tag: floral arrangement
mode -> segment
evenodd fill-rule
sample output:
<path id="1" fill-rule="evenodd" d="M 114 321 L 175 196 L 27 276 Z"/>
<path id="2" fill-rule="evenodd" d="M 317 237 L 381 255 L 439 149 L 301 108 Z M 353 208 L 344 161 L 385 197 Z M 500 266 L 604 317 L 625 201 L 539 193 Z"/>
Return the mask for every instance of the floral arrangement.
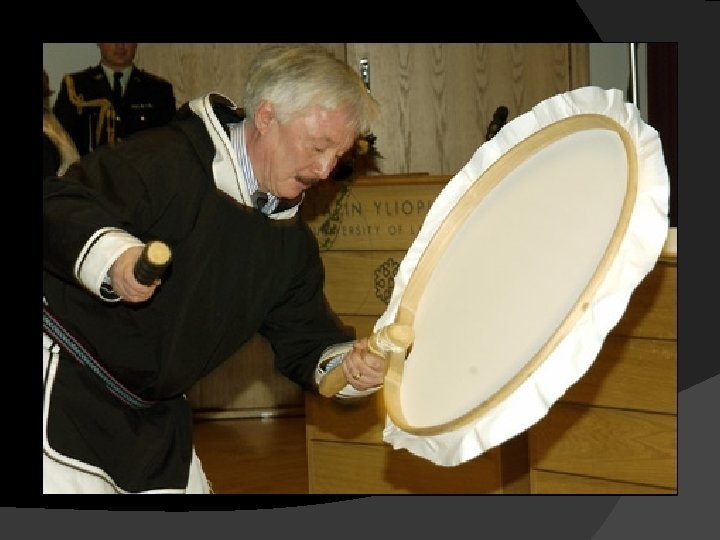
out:
<path id="1" fill-rule="evenodd" d="M 377 139 L 373 133 L 368 133 L 357 138 L 353 146 L 339 161 L 331 176 L 332 180 L 343 181 L 350 180 L 367 175 L 372 172 L 380 172 L 377 160 L 382 159 L 382 155 L 377 149 L 375 144 Z"/>

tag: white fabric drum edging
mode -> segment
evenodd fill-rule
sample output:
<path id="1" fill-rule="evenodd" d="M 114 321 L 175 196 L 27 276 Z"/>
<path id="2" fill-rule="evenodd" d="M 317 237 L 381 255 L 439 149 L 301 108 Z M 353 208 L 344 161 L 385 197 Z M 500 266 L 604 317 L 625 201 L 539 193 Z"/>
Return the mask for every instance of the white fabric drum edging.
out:
<path id="1" fill-rule="evenodd" d="M 508 398 L 491 409 L 477 421 L 436 435 L 419 435 L 403 431 L 387 416 L 382 439 L 397 449 L 405 449 L 438 465 L 455 466 L 474 458 L 524 431 L 540 420 L 569 387 L 581 378 L 593 363 L 607 335 L 622 317 L 633 291 L 656 264 L 668 232 L 669 180 L 657 131 L 643 122 L 637 107 L 624 101 L 621 90 L 585 87 L 554 96 L 541 102 L 528 112 L 510 121 L 489 141 L 480 146 L 471 159 L 445 186 L 432 205 L 416 237 L 399 266 L 392 295 L 386 311 L 375 324 L 374 332 L 393 323 L 405 289 L 420 259 L 439 227 L 459 200 L 490 166 L 513 147 L 544 127 L 569 117 L 584 114 L 599 114 L 611 118 L 626 130 L 637 151 L 637 198 L 617 253 L 590 303 L 570 332 L 558 344 L 545 360 Z"/>

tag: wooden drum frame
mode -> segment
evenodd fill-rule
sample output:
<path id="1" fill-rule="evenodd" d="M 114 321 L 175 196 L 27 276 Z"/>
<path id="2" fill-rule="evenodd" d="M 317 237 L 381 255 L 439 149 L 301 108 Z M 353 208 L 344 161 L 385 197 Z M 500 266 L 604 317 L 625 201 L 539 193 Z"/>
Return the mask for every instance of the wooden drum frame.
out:
<path id="1" fill-rule="evenodd" d="M 467 165 L 445 187 L 432 206 L 417 237 L 400 266 L 389 306 L 374 328 L 387 337 L 397 333 L 414 336 L 413 342 L 390 345 L 389 366 L 383 391 L 388 415 L 383 440 L 441 465 L 454 466 L 472 458 L 522 432 L 542 418 L 558 398 L 589 369 L 607 335 L 623 315 L 633 290 L 655 265 L 668 232 L 669 180 L 656 130 L 643 123 L 635 106 L 624 102 L 620 91 L 586 87 L 550 98 L 504 126 L 494 138 L 480 147 Z"/>

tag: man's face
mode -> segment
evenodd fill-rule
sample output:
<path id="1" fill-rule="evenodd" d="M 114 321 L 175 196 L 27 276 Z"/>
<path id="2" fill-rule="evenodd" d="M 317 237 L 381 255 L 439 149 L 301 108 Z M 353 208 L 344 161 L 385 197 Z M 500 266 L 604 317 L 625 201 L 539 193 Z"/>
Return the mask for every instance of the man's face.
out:
<path id="1" fill-rule="evenodd" d="M 116 70 L 124 68 L 132 64 L 136 51 L 137 43 L 98 43 L 98 45 L 103 63 Z"/>
<path id="2" fill-rule="evenodd" d="M 348 126 L 348 116 L 344 110 L 328 110 L 315 105 L 303 114 L 281 123 L 275 118 L 270 124 L 262 139 L 263 150 L 260 155 L 260 163 L 253 165 L 262 189 L 282 198 L 294 199 L 307 189 L 318 182 L 327 178 L 335 167 L 339 158 L 353 145 L 356 134 L 355 130 Z"/>

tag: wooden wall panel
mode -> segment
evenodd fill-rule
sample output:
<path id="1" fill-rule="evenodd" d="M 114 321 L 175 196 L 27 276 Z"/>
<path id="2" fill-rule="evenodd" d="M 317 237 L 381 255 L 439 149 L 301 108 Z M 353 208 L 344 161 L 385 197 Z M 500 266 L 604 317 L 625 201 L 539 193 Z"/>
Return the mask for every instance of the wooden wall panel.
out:
<path id="1" fill-rule="evenodd" d="M 641 339 L 629 339 L 612 335 L 606 341 L 598 356 L 586 374 L 562 396 L 561 401 L 591 405 L 677 414 L 677 385 L 676 342 L 669 340 Z"/>
<path id="2" fill-rule="evenodd" d="M 387 494 L 418 493 L 502 493 L 502 487 L 498 464 L 497 453 L 492 451 L 456 467 L 439 467 L 406 451 L 395 451 L 388 445 L 382 446 L 315 441 L 309 456 L 309 491 L 314 494 L 351 494 L 355 493 L 368 494 L 378 493 Z"/>
<path id="3" fill-rule="evenodd" d="M 677 489 L 663 488 L 625 482 L 617 482 L 589 477 L 533 470 L 530 474 L 532 486 L 541 486 L 542 491 L 533 491 L 533 494 L 614 494 L 618 495 L 643 494 L 669 495 L 677 493 Z"/>
<path id="4" fill-rule="evenodd" d="M 570 89 L 575 89 L 590 84 L 589 44 L 585 43 L 571 43 L 569 46 L 569 61 L 570 83 Z"/>
<path id="5" fill-rule="evenodd" d="M 677 489 L 677 419 L 674 415 L 585 407 L 559 403 L 553 407 L 552 413 L 541 420 L 529 433 L 531 452 L 531 468 L 580 475 L 615 481 L 630 482 L 673 489 Z M 540 493 L 543 486 L 534 485 L 533 490 Z"/>
<path id="6" fill-rule="evenodd" d="M 382 435 L 386 416 L 382 391 L 365 399 L 333 399 L 329 400 L 320 396 L 312 394 L 306 394 L 306 416 L 307 436 L 309 440 L 317 440 L 343 441 L 356 443 L 383 444 Z"/>
<path id="7" fill-rule="evenodd" d="M 660 261 L 652 271 L 646 276 L 633 293 L 627 309 L 622 318 L 613 330 L 614 335 L 630 336 L 640 338 L 677 339 L 677 262 L 670 262 Z"/>
<path id="8" fill-rule="evenodd" d="M 368 58 L 370 65 L 370 90 L 381 104 L 383 116 L 374 130 L 378 148 L 385 157 L 379 162 L 383 174 L 414 172 L 454 175 L 467 163 L 477 148 L 484 142 L 487 128 L 497 107 L 501 105 L 508 107 L 509 120 L 527 111 L 543 99 L 587 83 L 580 70 L 571 81 L 571 44 L 406 43 L 396 44 L 348 43 L 347 48 L 347 62 L 357 69 L 361 58 Z M 581 57 L 586 48 L 576 47 L 573 51 L 575 57 Z"/>
<path id="9" fill-rule="evenodd" d="M 140 67 L 165 78 L 173 84 L 178 105 L 209 92 L 218 92 L 230 98 L 238 105 L 242 106 L 247 71 L 250 63 L 258 51 L 271 44 L 265 43 L 139 43 L 136 56 L 136 64 Z M 345 58 L 345 44 L 321 44 L 330 49 L 339 58 Z"/>

